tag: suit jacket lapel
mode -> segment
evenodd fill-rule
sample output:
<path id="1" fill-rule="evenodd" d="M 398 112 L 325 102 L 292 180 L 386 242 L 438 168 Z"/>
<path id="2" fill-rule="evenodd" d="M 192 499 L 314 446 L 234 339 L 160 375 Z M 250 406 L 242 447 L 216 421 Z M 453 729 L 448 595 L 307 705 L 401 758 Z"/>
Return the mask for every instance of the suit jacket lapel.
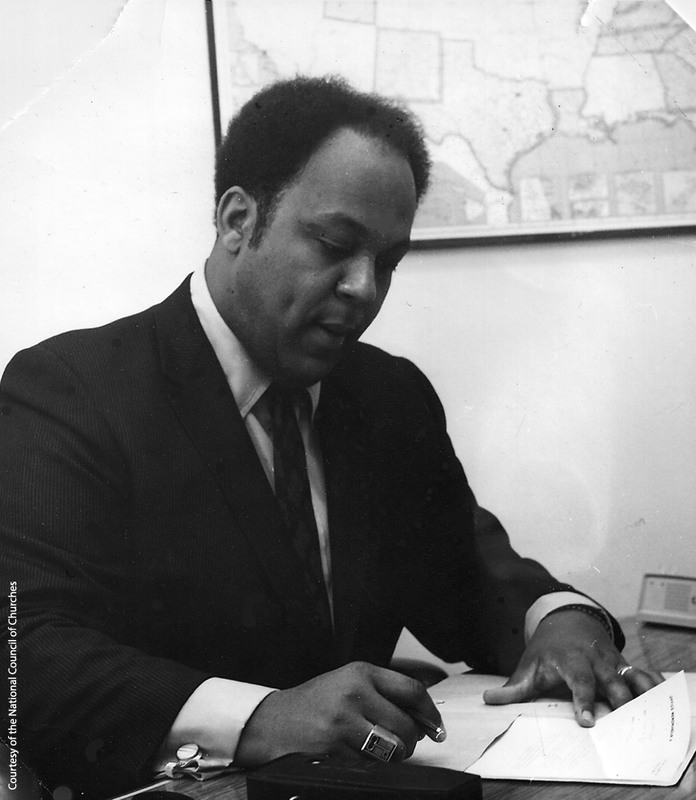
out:
<path id="1" fill-rule="evenodd" d="M 162 365 L 169 400 L 180 421 L 213 475 L 234 516 L 238 527 L 256 553 L 261 568 L 275 589 L 296 625 L 298 635 L 317 656 L 327 658 L 326 669 L 333 665 L 332 642 L 318 621 L 303 576 L 303 571 L 276 506 L 274 496 L 218 361 L 201 327 L 190 300 L 189 285 L 187 280 L 173 296 L 158 308 L 157 329 Z"/>

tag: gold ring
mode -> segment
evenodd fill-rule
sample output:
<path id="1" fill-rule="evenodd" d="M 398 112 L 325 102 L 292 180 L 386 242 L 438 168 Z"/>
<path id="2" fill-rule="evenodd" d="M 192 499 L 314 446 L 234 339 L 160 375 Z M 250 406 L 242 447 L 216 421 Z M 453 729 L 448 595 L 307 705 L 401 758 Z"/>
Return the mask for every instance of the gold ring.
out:
<path id="1" fill-rule="evenodd" d="M 390 732 L 378 725 L 374 725 L 365 740 L 361 748 L 361 752 L 383 762 L 388 762 L 392 757 L 398 746 L 398 742 Z"/>
<path id="2" fill-rule="evenodd" d="M 623 677 L 627 674 L 626 673 L 635 668 L 631 665 L 624 665 L 624 666 L 617 670 L 619 676 Z"/>

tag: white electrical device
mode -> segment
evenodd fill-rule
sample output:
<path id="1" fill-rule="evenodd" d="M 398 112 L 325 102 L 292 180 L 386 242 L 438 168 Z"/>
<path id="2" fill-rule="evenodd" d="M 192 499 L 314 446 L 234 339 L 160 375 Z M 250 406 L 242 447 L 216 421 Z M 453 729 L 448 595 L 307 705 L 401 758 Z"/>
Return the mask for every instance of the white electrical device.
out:
<path id="1" fill-rule="evenodd" d="M 638 619 L 643 622 L 647 622 L 696 628 L 696 578 L 653 574 L 646 574 L 643 579 L 641 595 L 638 613 Z"/>

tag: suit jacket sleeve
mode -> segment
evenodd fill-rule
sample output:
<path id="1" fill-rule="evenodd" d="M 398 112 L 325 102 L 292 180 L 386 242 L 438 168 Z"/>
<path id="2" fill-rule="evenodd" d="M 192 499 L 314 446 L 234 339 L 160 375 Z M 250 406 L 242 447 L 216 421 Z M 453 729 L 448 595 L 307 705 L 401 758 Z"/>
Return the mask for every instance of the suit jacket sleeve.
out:
<path id="1" fill-rule="evenodd" d="M 402 512 L 395 510 L 397 537 L 388 548 L 398 553 L 390 569 L 399 585 L 394 591 L 404 624 L 429 649 L 448 662 L 465 661 L 476 670 L 508 675 L 514 670 L 525 647 L 524 634 L 525 613 L 540 596 L 557 591 L 578 591 L 556 580 L 540 563 L 517 554 L 498 518 L 477 504 L 446 430 L 445 414 L 434 390 L 423 374 L 408 361 L 400 359 L 401 379 L 410 387 L 399 392 L 400 415 L 411 420 L 407 430 L 414 448 L 407 441 L 389 469 L 400 476 L 394 483 L 401 483 Z M 623 636 L 617 623 L 613 621 L 616 645 L 623 647 Z M 420 398 L 409 409 L 407 397 Z"/>
<path id="2" fill-rule="evenodd" d="M 47 782 L 71 776 L 73 790 L 93 797 L 117 793 L 141 780 L 147 760 L 155 752 L 187 697 L 207 677 L 206 673 L 119 643 L 128 640 L 125 630 L 137 631 L 141 611 L 116 563 L 123 561 L 123 529 L 130 499 L 127 492 L 128 468 L 106 421 L 76 374 L 50 349 L 41 345 L 16 357 L 5 372 L 0 403 L 0 527 L 3 585 L 16 581 L 18 601 L 18 680 L 20 753 Z"/>

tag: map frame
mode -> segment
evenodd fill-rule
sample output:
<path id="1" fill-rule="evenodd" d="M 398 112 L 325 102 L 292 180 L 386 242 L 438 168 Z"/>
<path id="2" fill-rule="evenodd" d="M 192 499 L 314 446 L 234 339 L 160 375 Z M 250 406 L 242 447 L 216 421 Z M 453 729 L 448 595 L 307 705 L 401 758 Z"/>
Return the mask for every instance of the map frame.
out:
<path id="1" fill-rule="evenodd" d="M 438 161 L 433 157 L 433 178 L 430 189 L 416 217 L 411 236 L 414 247 L 427 248 L 465 244 L 517 243 L 526 241 L 561 240 L 580 238 L 608 238 L 659 235 L 670 233 L 693 232 L 696 228 L 696 204 L 689 198 L 687 211 L 683 213 L 644 213 L 602 216 L 584 215 L 554 219 L 511 221 L 501 224 L 468 222 L 464 225 L 451 224 L 439 225 L 423 221 L 421 213 L 441 184 L 438 173 Z M 234 0 L 204 0 L 205 5 L 215 142 L 217 149 L 229 121 L 236 110 L 230 83 L 222 77 L 231 74 L 232 59 L 245 56 L 230 44 L 228 36 L 228 8 L 234 5 Z M 592 186 L 575 188 L 578 207 L 587 206 L 592 207 Z M 605 195 L 611 194 L 613 204 L 622 187 L 611 185 L 611 193 L 604 189 Z M 691 171 L 686 174 L 692 187 L 696 177 L 696 157 Z M 589 174 L 587 182 L 591 184 L 596 175 Z M 589 200 L 585 200 L 582 192 L 587 192 Z M 334 0 L 324 0 L 324 4 L 331 4 Z M 260 82 L 253 91 L 266 84 Z M 424 125 L 429 144 L 428 127 Z M 376 5 L 379 0 L 369 0 Z M 516 0 L 506 0 L 512 4 Z M 412 109 L 419 116 L 417 109 Z"/>

